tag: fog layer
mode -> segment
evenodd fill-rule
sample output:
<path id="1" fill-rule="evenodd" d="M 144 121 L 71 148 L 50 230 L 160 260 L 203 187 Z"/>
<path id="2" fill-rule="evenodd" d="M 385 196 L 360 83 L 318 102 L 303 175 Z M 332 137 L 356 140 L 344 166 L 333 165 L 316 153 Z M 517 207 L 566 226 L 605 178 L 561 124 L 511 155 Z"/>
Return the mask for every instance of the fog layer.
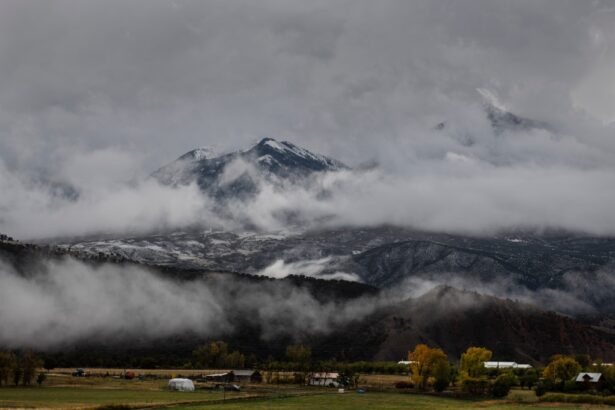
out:
<path id="1" fill-rule="evenodd" d="M 445 285 L 533 304 L 544 310 L 553 310 L 569 314 L 594 313 L 595 309 L 590 303 L 601 303 L 609 298 L 615 288 L 615 284 L 609 274 L 605 273 L 591 281 L 581 275 L 569 275 L 569 287 L 559 290 L 530 291 L 502 280 L 480 283 L 444 273 L 420 278 L 412 278 L 376 296 L 365 296 L 349 300 L 325 301 L 318 299 L 306 290 L 287 282 L 275 281 L 239 281 L 230 276 L 222 276 L 215 280 L 173 280 L 139 267 L 106 264 L 96 267 L 69 258 L 47 263 L 43 271 L 19 275 L 4 263 L 0 265 L 0 346 L 51 348 L 84 340 L 119 341 L 132 338 L 153 339 L 187 333 L 213 338 L 231 334 L 242 323 L 248 323 L 260 329 L 263 340 L 284 336 L 298 340 L 307 335 L 327 334 L 352 321 L 361 320 L 380 308 L 393 305 L 408 298 L 418 297 L 438 286 Z M 301 268 L 311 264 L 307 262 L 293 266 Z M 449 306 L 456 311 L 463 307 Z M 302 273 L 300 268 L 293 273 Z"/>

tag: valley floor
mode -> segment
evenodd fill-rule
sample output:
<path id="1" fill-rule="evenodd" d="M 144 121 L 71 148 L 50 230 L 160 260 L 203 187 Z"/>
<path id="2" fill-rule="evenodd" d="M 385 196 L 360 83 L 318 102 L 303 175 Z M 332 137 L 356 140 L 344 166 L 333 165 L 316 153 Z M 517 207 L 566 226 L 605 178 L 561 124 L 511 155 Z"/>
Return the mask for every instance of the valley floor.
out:
<path id="1" fill-rule="evenodd" d="M 376 409 L 381 410 L 438 410 L 445 409 L 449 410 L 464 409 L 519 410 L 524 408 L 533 409 L 561 408 L 573 410 L 578 409 L 590 410 L 597 409 L 605 409 L 609 407 L 578 404 L 538 403 L 509 402 L 505 400 L 473 401 L 419 395 L 415 394 L 389 393 L 374 393 L 358 394 L 353 392 L 341 394 L 334 393 L 315 395 L 289 397 L 263 400 L 259 399 L 236 401 L 223 404 L 183 406 L 173 407 L 174 410 L 206 410 L 210 409 L 231 410 L 284 410 L 307 409 L 340 410 Z"/>
<path id="2" fill-rule="evenodd" d="M 67 373 L 52 373 L 42 387 L 0 387 L 0 409 L 28 408 L 33 409 L 62 409 L 81 410 L 113 408 L 104 406 L 124 406 L 114 408 L 194 410 L 220 409 L 224 410 L 247 409 L 261 410 L 270 409 L 316 409 L 339 410 L 380 409 L 384 410 L 421 409 L 429 410 L 450 409 L 486 409 L 501 410 L 531 408 L 597 409 L 606 407 L 576 404 L 538 403 L 533 392 L 526 390 L 513 390 L 507 400 L 489 400 L 475 401 L 406 393 L 393 390 L 384 392 L 369 391 L 363 394 L 348 390 L 342 394 L 333 389 L 301 387 L 294 385 L 270 385 L 264 384 L 244 386 L 241 393 L 233 393 L 200 387 L 194 392 L 171 392 L 166 389 L 166 378 L 150 380 L 128 380 L 110 377 L 98 377 L 76 378 Z M 366 385 L 385 386 L 402 376 L 388 376 L 381 377 L 367 376 Z"/>

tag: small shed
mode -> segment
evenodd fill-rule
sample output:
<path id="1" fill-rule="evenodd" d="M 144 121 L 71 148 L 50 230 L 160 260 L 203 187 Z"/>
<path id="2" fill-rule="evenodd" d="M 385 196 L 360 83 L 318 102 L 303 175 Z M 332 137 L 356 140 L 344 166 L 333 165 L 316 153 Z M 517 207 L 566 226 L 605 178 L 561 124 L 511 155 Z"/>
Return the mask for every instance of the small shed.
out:
<path id="1" fill-rule="evenodd" d="M 246 383 L 260 383 L 263 379 L 259 371 L 253 370 L 233 370 L 232 372 L 234 376 L 233 381 L 241 383 L 245 382 Z"/>
<path id="2" fill-rule="evenodd" d="M 195 391 L 195 387 L 193 382 L 189 379 L 181 378 L 174 378 L 169 380 L 168 384 L 168 388 L 171 390 L 178 391 Z"/>

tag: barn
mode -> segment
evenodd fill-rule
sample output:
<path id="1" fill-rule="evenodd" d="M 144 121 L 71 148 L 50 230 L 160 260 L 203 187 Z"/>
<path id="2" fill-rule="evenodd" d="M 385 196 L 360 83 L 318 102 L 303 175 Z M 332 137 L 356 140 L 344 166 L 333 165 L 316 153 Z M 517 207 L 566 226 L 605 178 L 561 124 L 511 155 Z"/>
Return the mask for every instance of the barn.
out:
<path id="1" fill-rule="evenodd" d="M 205 380 L 207 381 L 223 383 L 235 382 L 244 383 L 259 383 L 263 380 L 259 371 L 253 370 L 233 370 L 228 372 L 205 375 Z"/>
<path id="2" fill-rule="evenodd" d="M 241 383 L 259 383 L 263 380 L 259 371 L 253 370 L 234 370 L 231 372 L 234 376 L 233 381 Z"/>

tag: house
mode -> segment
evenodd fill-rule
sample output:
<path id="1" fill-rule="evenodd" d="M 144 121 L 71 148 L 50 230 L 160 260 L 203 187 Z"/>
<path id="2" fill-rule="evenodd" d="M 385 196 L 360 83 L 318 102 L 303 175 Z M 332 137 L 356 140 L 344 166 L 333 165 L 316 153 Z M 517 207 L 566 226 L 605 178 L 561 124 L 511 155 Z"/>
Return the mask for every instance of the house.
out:
<path id="1" fill-rule="evenodd" d="M 223 383 L 237 382 L 242 383 L 242 382 L 251 383 L 258 383 L 262 381 L 262 377 L 259 371 L 252 370 L 233 370 L 228 372 L 205 375 L 204 377 L 205 381 Z"/>
<path id="2" fill-rule="evenodd" d="M 486 361 L 488 362 L 484 362 L 484 367 L 488 369 L 527 369 L 532 368 L 532 366 L 528 364 L 519 364 L 515 362 L 492 361 Z"/>
<path id="3" fill-rule="evenodd" d="M 338 387 L 339 385 L 338 378 L 340 373 L 334 372 L 324 372 L 320 373 L 312 373 L 309 378 L 309 385 L 315 386 Z"/>
<path id="4" fill-rule="evenodd" d="M 601 373 L 582 372 L 578 374 L 575 380 L 577 384 L 582 385 L 586 388 L 591 389 L 599 389 L 602 385 L 604 381 Z"/>
<path id="5" fill-rule="evenodd" d="M 235 382 L 244 383 L 259 383 L 263 380 L 259 371 L 253 370 L 234 370 L 229 373 L 233 373 L 234 377 L 232 380 Z"/>

